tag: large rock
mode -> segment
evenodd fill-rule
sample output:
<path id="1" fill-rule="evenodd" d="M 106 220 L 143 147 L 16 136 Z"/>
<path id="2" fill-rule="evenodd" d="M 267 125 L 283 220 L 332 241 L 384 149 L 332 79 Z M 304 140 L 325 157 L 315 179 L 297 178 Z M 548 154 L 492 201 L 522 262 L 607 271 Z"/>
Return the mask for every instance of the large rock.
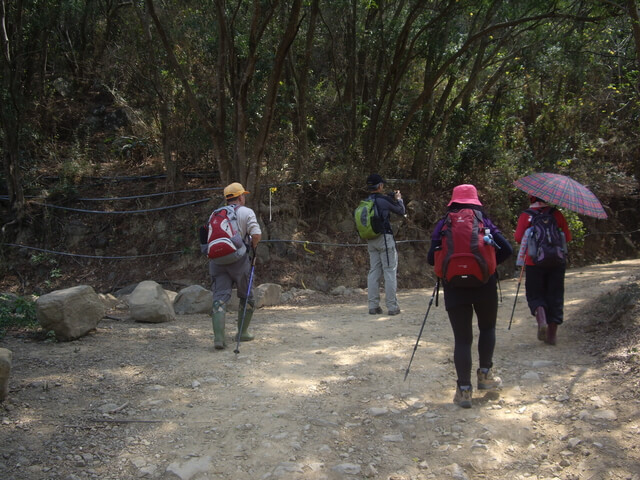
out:
<path id="1" fill-rule="evenodd" d="M 282 302 L 280 300 L 282 292 L 282 288 L 280 285 L 271 283 L 260 284 L 254 291 L 255 308 L 259 308 L 265 306 L 271 306 L 280 304 Z"/>
<path id="2" fill-rule="evenodd" d="M 43 295 L 36 300 L 36 316 L 43 329 L 54 332 L 56 339 L 63 341 L 73 340 L 85 335 L 96 327 L 105 314 L 105 308 L 100 298 L 91 286 L 83 285 L 60 290 Z"/>
<path id="3" fill-rule="evenodd" d="M 160 323 L 175 320 L 175 313 L 170 298 L 163 288 L 157 283 L 153 281 L 144 281 L 139 283 L 131 294 L 126 298 L 129 305 L 131 319 L 135 321 L 149 323 Z"/>
<path id="4" fill-rule="evenodd" d="M 10 374 L 12 363 L 12 351 L 4 348 L 0 348 L 0 402 L 6 399 L 8 395 L 8 387 Z"/>
<path id="5" fill-rule="evenodd" d="M 213 305 L 213 297 L 211 291 L 199 285 L 191 285 L 179 291 L 173 303 L 175 313 L 180 315 L 185 314 L 206 314 L 211 313 Z"/>
<path id="6" fill-rule="evenodd" d="M 118 305 L 119 301 L 114 295 L 110 294 L 98 294 L 98 295 L 102 302 L 105 307 L 106 310 L 110 310 L 114 308 Z"/>

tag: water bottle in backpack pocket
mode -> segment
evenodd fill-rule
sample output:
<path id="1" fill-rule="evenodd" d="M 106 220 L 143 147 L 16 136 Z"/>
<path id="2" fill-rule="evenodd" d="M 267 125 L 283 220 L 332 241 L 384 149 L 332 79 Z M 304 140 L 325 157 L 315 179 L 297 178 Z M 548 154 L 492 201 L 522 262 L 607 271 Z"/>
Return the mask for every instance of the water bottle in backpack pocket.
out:
<path id="1" fill-rule="evenodd" d="M 528 239 L 527 248 L 528 254 L 535 265 L 545 267 L 553 267 L 565 265 L 567 252 L 565 235 L 559 227 L 553 213 L 555 209 L 551 207 L 540 210 L 529 209 L 525 211 L 531 216 L 531 230 Z"/>

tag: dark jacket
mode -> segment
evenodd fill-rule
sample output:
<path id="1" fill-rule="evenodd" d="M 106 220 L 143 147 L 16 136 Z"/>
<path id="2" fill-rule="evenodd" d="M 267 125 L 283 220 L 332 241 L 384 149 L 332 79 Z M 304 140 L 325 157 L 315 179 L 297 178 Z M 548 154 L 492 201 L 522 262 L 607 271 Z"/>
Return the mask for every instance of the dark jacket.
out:
<path id="1" fill-rule="evenodd" d="M 404 215 L 406 210 L 402 199 L 396 200 L 391 196 L 383 194 L 375 193 L 370 196 L 375 199 L 375 203 L 378 210 L 379 214 L 383 220 L 384 229 L 384 233 L 389 234 L 393 234 L 392 227 L 390 221 L 390 212 L 400 215 Z"/>

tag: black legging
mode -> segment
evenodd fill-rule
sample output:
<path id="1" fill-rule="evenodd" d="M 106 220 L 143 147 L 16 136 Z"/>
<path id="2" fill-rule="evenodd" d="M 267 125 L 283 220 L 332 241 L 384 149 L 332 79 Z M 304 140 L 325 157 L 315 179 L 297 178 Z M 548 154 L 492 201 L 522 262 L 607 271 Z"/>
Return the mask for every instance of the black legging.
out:
<path id="1" fill-rule="evenodd" d="M 454 350 L 454 362 L 458 379 L 457 381 L 459 386 L 471 385 L 471 373 L 472 361 L 471 348 L 473 341 L 473 311 L 475 311 L 478 320 L 479 334 L 478 342 L 479 368 L 491 368 L 496 339 L 495 330 L 498 304 L 497 295 L 489 295 L 484 301 L 471 304 L 458 305 L 447 310 L 454 336 L 455 343 Z"/>

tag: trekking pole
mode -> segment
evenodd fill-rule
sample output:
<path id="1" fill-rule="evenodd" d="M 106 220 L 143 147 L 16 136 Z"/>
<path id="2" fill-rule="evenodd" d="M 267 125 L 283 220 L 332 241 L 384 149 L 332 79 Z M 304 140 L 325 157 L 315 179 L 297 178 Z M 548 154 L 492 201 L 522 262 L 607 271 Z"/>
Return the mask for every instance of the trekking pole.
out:
<path id="1" fill-rule="evenodd" d="M 428 307 L 421 326 L 409 363 L 404 376 L 404 380 L 405 382 L 409 372 L 410 368 L 415 354 L 422 334 L 424 329 L 429 312 L 431 307 L 439 289 L 439 285 L 440 279 L 438 278 L 435 285 L 433 293 L 429 302 Z M 436 303 L 437 306 L 437 300 Z"/>
<path id="2" fill-rule="evenodd" d="M 531 226 L 524 232 L 517 258 L 516 265 L 522 265 L 517 286 L 516 294 L 509 324 L 508 330 L 510 330 L 512 323 L 514 314 L 519 291 L 526 263 L 526 257 L 528 250 L 528 238 L 531 233 Z"/>
<path id="3" fill-rule="evenodd" d="M 516 304 L 520 287 L 525 267 L 524 263 L 523 263 L 519 277 L 519 280 L 517 286 L 516 295 L 515 297 L 508 329 L 509 330 L 510 330 L 512 323 L 516 306 Z"/>
<path id="4" fill-rule="evenodd" d="M 234 351 L 235 355 L 239 353 L 239 347 L 241 339 L 240 340 L 242 329 L 243 327 L 247 309 L 247 306 L 251 292 L 252 283 L 254 274 L 256 259 L 256 247 L 252 248 L 253 253 L 253 257 L 251 261 L 251 270 L 250 275 L 247 292 L 244 304 L 242 319 L 239 328 L 238 328 L 236 349 Z"/>

